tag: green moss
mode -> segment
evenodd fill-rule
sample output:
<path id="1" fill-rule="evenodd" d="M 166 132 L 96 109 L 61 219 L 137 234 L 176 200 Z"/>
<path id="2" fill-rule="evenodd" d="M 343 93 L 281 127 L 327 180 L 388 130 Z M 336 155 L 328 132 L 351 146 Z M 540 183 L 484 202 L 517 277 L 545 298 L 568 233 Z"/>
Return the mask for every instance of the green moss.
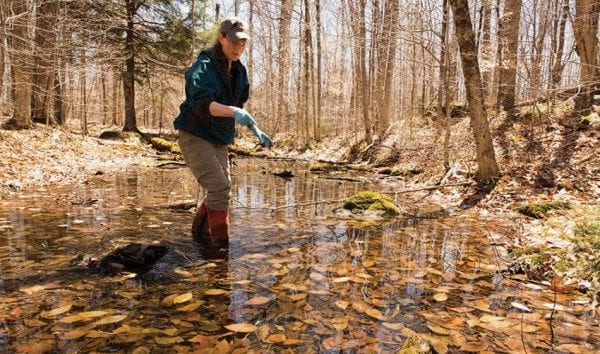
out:
<path id="1" fill-rule="evenodd" d="M 179 145 L 175 142 L 172 142 L 162 138 L 154 137 L 150 139 L 150 142 L 153 147 L 154 148 L 159 151 L 167 151 L 172 153 L 179 154 L 181 153 Z"/>
<path id="2" fill-rule="evenodd" d="M 317 163 L 312 164 L 309 166 L 309 170 L 312 172 L 323 172 L 330 171 L 334 168 L 333 167 L 331 164 L 319 162 Z"/>
<path id="3" fill-rule="evenodd" d="M 570 209 L 570 205 L 566 202 L 554 201 L 549 202 L 539 203 L 531 203 L 521 207 L 518 210 L 518 212 L 524 215 L 532 217 L 538 219 L 542 219 L 548 217 L 550 210 Z"/>
<path id="4" fill-rule="evenodd" d="M 405 177 L 418 174 L 423 172 L 423 169 L 415 167 L 405 168 L 400 169 L 388 167 L 386 167 L 382 169 L 378 172 L 381 174 L 392 176 L 403 176 Z"/>
<path id="5" fill-rule="evenodd" d="M 344 201 L 343 208 L 354 211 L 361 211 L 368 210 L 383 211 L 385 215 L 390 216 L 400 215 L 400 209 L 387 197 L 379 193 L 370 191 L 361 191 L 349 197 Z"/>

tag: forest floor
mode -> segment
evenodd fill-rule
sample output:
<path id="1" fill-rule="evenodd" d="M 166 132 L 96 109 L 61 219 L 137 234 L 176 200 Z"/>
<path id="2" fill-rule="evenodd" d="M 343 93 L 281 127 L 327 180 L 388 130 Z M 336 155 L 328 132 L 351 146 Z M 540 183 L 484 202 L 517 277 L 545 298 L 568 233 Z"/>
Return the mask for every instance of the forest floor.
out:
<path id="1" fill-rule="evenodd" d="M 491 220 L 501 220 L 502 235 L 515 235 L 512 239 L 494 239 L 495 232 L 490 234 L 493 243 L 501 243 L 515 255 L 514 271 L 524 272 L 531 279 L 545 283 L 558 291 L 583 290 L 596 295 L 600 289 L 600 157 L 599 151 L 600 120 L 596 112 L 586 118 L 590 126 L 580 130 L 566 128 L 548 116 L 505 125 L 501 116 L 490 119 L 494 135 L 497 159 L 503 176 L 490 193 L 480 193 L 470 181 L 476 167 L 474 142 L 467 118 L 452 120 L 449 151 L 450 169 L 445 169 L 443 142 L 432 123 L 425 124 L 409 120 L 389 128 L 384 137 L 371 144 L 342 137 L 326 138 L 307 147 L 299 147 L 297 142 L 275 135 L 276 146 L 269 150 L 257 149 L 251 135 L 244 130 L 236 145 L 259 156 L 317 161 L 348 162 L 354 169 L 369 171 L 391 188 L 403 191 L 425 189 L 423 199 L 441 206 L 451 212 L 472 208 Z M 100 128 L 91 129 L 89 137 L 67 130 L 36 125 L 35 129 L 20 131 L 0 130 L 0 201 L 19 191 L 25 192 L 60 184 L 79 184 L 98 174 L 111 175 L 142 166 L 151 166 L 156 163 L 157 152 L 136 135 L 126 135 L 120 140 L 99 139 Z"/>

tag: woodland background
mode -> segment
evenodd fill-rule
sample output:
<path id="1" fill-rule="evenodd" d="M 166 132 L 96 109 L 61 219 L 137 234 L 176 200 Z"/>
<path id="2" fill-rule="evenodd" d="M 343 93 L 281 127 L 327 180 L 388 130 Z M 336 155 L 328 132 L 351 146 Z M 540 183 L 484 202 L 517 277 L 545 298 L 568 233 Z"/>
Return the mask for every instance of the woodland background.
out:
<path id="1" fill-rule="evenodd" d="M 169 128 L 183 96 L 183 74 L 201 48 L 212 45 L 216 23 L 225 16 L 236 14 L 250 21 L 253 38 L 243 59 L 252 75 L 252 96 L 248 107 L 268 133 L 297 136 L 305 146 L 326 136 L 348 136 L 349 142 L 381 140 L 392 125 L 401 122 L 415 127 L 433 120 L 448 144 L 451 116 L 469 110 L 477 153 L 479 178 L 496 178 L 499 174 L 487 119 L 503 111 L 509 121 L 547 117 L 561 101 L 571 102 L 564 116 L 576 119 L 569 124 L 580 125 L 579 118 L 589 112 L 600 87 L 598 36 L 599 3 L 594 0 L 438 0 L 237 0 L 224 3 L 203 0 L 2 0 L 0 11 L 0 108 L 7 121 L 3 127 L 29 128 L 33 122 L 77 125 L 85 136 L 90 125 L 113 125 L 132 132 L 140 128 Z"/>

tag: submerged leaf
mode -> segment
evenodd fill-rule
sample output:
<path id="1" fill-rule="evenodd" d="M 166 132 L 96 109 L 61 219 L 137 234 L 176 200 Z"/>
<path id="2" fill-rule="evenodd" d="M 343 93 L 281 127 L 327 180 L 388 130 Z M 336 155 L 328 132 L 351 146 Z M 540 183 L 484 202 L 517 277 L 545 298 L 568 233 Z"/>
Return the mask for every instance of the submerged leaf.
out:
<path id="1" fill-rule="evenodd" d="M 49 319 L 52 318 L 69 311 L 71 309 L 72 305 L 73 304 L 69 304 L 69 305 L 64 306 L 48 311 L 41 312 L 40 315 L 43 318 Z"/>
<path id="2" fill-rule="evenodd" d="M 214 288 L 205 291 L 204 294 L 210 296 L 214 296 L 225 295 L 229 293 L 228 291 L 223 289 Z"/>
<path id="3" fill-rule="evenodd" d="M 254 297 L 245 302 L 246 305 L 254 306 L 261 305 L 265 304 L 271 301 L 272 301 L 272 299 L 267 297 L 261 296 L 256 296 L 258 297 Z"/>
<path id="4" fill-rule="evenodd" d="M 233 332 L 245 333 L 249 333 L 253 332 L 258 329 L 257 328 L 257 327 L 249 323 L 237 323 L 225 326 L 223 326 L 227 329 Z"/>

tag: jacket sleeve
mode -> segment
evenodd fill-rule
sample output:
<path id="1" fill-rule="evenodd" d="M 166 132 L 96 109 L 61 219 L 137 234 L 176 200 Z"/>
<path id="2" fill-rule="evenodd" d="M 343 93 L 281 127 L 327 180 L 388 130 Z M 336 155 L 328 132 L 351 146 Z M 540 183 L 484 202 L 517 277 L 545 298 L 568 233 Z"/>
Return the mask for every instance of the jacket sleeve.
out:
<path id="1" fill-rule="evenodd" d="M 190 107 L 191 120 L 205 127 L 210 126 L 212 116 L 209 110 L 210 103 L 214 101 L 218 101 L 218 85 L 216 81 L 216 76 L 211 67 L 210 59 L 206 58 L 200 57 L 188 71 L 185 76 L 186 80 L 186 94 L 188 103 Z"/>

